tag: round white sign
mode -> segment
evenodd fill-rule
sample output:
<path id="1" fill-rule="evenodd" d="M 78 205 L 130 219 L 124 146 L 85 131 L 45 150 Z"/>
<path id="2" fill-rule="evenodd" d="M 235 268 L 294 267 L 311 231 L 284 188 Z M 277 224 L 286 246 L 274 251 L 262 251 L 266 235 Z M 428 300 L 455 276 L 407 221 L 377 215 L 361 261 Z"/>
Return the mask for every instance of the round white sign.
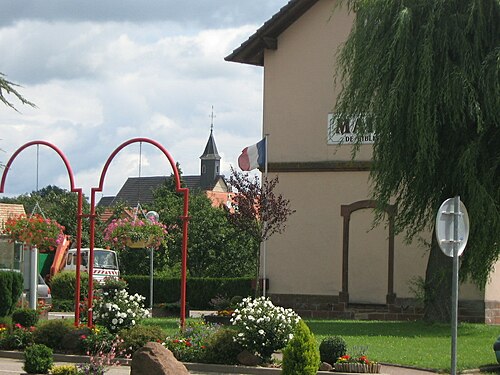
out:
<path id="1" fill-rule="evenodd" d="M 438 211 L 436 218 L 436 236 L 439 245 L 444 254 L 453 258 L 454 231 L 454 220 L 456 216 L 458 220 L 458 234 L 457 238 L 458 252 L 458 257 L 462 254 L 466 246 L 469 234 L 469 217 L 465 205 L 460 200 L 460 215 L 455 215 L 454 208 L 454 202 L 455 198 L 450 198 L 443 202 Z"/>

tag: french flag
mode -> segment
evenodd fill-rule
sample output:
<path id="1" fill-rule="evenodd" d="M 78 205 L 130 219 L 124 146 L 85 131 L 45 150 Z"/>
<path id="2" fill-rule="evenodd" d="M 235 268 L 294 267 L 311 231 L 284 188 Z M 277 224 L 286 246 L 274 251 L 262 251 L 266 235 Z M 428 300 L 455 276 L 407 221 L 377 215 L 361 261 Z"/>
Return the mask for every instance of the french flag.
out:
<path id="1" fill-rule="evenodd" d="M 241 154 L 238 158 L 238 164 L 240 169 L 244 171 L 248 171 L 252 170 L 256 168 L 264 168 L 266 161 L 266 137 L 256 144 L 247 147 L 243 149 Z"/>

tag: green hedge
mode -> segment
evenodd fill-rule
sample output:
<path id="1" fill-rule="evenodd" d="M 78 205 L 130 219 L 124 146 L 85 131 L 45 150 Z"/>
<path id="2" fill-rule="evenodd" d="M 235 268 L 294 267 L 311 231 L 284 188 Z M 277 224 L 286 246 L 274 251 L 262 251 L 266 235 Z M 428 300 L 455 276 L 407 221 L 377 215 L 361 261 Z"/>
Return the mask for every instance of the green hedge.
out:
<path id="1" fill-rule="evenodd" d="M 50 281 L 50 285 L 52 296 L 55 300 L 74 300 L 75 295 L 76 275 L 76 271 L 63 271 L 53 276 Z M 80 272 L 80 297 L 82 301 L 88 294 L 88 273 L 84 272 Z"/>
<path id="2" fill-rule="evenodd" d="M 219 295 L 230 297 L 239 296 L 246 297 L 254 294 L 252 287 L 252 278 L 187 278 L 186 299 L 191 309 L 204 309 L 211 308 L 209 303 L 211 299 Z M 176 278 L 154 277 L 154 303 L 162 303 L 180 301 L 180 279 Z M 146 297 L 145 306 L 149 306 L 150 286 L 150 281 L 149 276 L 133 275 L 122 276 L 127 282 L 130 295 L 137 293 Z"/>
<path id="3" fill-rule="evenodd" d="M 11 314 L 14 308 L 16 303 L 21 295 L 23 288 L 23 277 L 20 272 L 10 271 L 0 271 L 0 318 Z"/>

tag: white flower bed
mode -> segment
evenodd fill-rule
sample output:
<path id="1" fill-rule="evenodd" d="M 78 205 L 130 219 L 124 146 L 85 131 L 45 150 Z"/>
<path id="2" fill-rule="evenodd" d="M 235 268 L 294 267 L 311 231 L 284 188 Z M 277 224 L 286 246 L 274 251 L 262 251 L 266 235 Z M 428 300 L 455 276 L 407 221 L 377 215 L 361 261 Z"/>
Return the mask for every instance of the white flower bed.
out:
<path id="1" fill-rule="evenodd" d="M 284 348 L 293 335 L 294 328 L 301 318 L 291 309 L 286 309 L 282 307 L 276 306 L 268 299 L 264 297 L 260 297 L 253 300 L 250 298 L 244 298 L 232 315 L 232 324 L 238 328 L 238 333 L 234 340 L 250 351 L 258 354 L 265 360 L 270 360 L 272 353 L 277 350 Z"/>
<path id="2" fill-rule="evenodd" d="M 129 328 L 135 325 L 137 320 L 141 319 L 149 315 L 149 311 L 145 309 L 143 302 L 146 298 L 138 294 L 129 295 L 126 289 L 112 291 L 105 291 L 94 300 L 93 315 L 94 323 L 105 327 L 112 332 L 116 332 L 124 328 Z"/>

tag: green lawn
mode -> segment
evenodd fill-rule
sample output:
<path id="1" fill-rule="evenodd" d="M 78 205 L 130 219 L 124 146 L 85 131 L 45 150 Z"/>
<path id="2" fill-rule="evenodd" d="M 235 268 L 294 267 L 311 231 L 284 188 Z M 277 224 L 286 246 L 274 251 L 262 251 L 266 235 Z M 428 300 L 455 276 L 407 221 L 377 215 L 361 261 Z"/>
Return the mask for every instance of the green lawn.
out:
<path id="1" fill-rule="evenodd" d="M 345 339 L 349 348 L 364 347 L 369 358 L 381 362 L 396 364 L 416 366 L 424 368 L 449 371 L 451 354 L 451 330 L 450 325 L 440 324 L 427 324 L 423 322 L 350 321 L 326 320 L 306 320 L 307 324 L 315 335 L 318 343 L 326 336 L 338 335 Z M 477 324 L 459 324 L 457 349 L 458 353 L 457 366 L 459 370 L 477 368 L 488 365 L 496 364 L 496 358 L 491 346 L 500 334 L 500 327 Z M 144 323 L 161 325 L 171 334 L 176 334 L 178 327 L 179 319 L 149 319 Z"/>

